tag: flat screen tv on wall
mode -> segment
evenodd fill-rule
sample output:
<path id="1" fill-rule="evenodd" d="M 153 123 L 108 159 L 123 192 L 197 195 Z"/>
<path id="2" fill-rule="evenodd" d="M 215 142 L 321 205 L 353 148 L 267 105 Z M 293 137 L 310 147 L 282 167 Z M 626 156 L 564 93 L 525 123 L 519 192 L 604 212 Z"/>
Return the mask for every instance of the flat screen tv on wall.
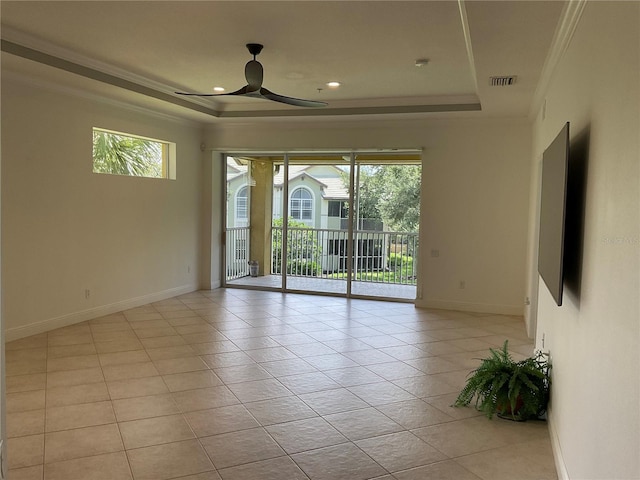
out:
<path id="1" fill-rule="evenodd" d="M 569 155 L 569 122 L 567 122 L 560 132 L 544 152 L 543 157 L 539 239 L 538 262 L 538 271 L 544 282 L 559 307 L 562 305 L 563 289 L 563 270 L 567 183 Z"/>

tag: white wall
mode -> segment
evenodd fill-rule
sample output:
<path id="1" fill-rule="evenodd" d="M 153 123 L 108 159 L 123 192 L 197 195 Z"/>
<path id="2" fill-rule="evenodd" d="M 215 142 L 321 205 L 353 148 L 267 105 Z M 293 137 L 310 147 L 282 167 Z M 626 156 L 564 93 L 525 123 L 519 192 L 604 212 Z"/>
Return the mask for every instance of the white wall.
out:
<path id="1" fill-rule="evenodd" d="M 553 380 L 550 428 L 561 479 L 640 479 L 640 374 L 639 338 L 640 334 L 640 198 L 639 193 L 640 137 L 640 2 L 588 2 L 569 46 L 553 76 L 546 94 L 546 118 L 539 112 L 534 131 L 534 171 L 538 171 L 542 153 L 567 120 L 571 123 L 572 147 L 577 147 L 576 138 L 588 136 L 588 147 L 584 207 L 583 250 L 581 270 L 569 271 L 569 276 L 579 272 L 579 286 L 566 284 L 562 307 L 558 308 L 541 280 L 538 293 L 537 320 L 538 324 L 537 343 L 541 347 L 542 334 L 553 361 Z M 538 188 L 535 178 L 532 188 Z"/>
<path id="2" fill-rule="evenodd" d="M 418 305 L 521 315 L 523 311 L 531 148 L 530 125 L 525 119 L 448 118 L 436 120 L 373 121 L 305 122 L 268 124 L 261 122 L 250 125 L 221 124 L 211 128 L 207 134 L 206 147 L 232 151 L 237 149 L 274 150 L 301 149 L 405 148 L 423 147 L 423 184 L 421 233 L 422 237 L 420 284 Z M 431 249 L 439 250 L 439 257 L 429 257 Z M 461 280 L 465 282 L 467 288 L 459 289 Z"/>
<path id="3" fill-rule="evenodd" d="M 202 245 L 202 131 L 200 126 L 156 116 L 11 80 L 4 76 L 2 84 L 2 235 L 3 319 L 8 340 L 196 289 L 200 286 L 200 260 Z M 177 143 L 177 179 L 173 181 L 98 174 L 92 173 L 92 127 L 101 127 Z M 90 298 L 85 298 L 85 289 L 90 289 Z"/>

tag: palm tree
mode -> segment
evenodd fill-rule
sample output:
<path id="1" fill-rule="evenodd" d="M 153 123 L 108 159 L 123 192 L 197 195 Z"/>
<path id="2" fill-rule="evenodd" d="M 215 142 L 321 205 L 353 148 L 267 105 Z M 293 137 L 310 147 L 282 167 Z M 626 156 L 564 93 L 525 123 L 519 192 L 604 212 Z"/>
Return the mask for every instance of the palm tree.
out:
<path id="1" fill-rule="evenodd" d="M 121 175 L 156 177 L 163 177 L 162 143 L 107 132 L 98 130 L 93 130 L 93 146 L 94 172 Z"/>

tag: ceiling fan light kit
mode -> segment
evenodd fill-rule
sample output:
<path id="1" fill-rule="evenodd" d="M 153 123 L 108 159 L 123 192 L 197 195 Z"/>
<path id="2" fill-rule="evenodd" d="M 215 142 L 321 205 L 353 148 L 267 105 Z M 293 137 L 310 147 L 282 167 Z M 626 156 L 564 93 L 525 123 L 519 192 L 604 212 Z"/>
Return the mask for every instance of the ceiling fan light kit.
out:
<path id="1" fill-rule="evenodd" d="M 318 101 L 301 99 L 282 95 L 272 92 L 262 86 L 263 82 L 263 68 L 260 62 L 256 61 L 256 57 L 262 51 L 263 45 L 254 43 L 245 44 L 249 52 L 254 57 L 245 66 L 245 78 L 248 84 L 238 90 L 233 92 L 220 94 L 198 93 L 174 92 L 179 95 L 209 97 L 218 96 L 239 96 L 265 99 L 295 106 L 306 107 L 322 107 L 327 106 L 327 103 Z"/>

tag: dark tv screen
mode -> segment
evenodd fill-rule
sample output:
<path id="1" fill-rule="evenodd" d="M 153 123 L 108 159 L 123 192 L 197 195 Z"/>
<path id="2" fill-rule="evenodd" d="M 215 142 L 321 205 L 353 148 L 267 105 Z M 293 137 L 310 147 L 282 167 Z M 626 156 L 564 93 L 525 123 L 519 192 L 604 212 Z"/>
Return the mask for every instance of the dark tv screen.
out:
<path id="1" fill-rule="evenodd" d="M 558 306 L 562 305 L 563 289 L 563 267 L 566 203 L 567 181 L 569 154 L 569 123 L 567 122 L 553 141 L 544 152 L 543 159 L 538 258 L 538 271 L 544 282 Z"/>

